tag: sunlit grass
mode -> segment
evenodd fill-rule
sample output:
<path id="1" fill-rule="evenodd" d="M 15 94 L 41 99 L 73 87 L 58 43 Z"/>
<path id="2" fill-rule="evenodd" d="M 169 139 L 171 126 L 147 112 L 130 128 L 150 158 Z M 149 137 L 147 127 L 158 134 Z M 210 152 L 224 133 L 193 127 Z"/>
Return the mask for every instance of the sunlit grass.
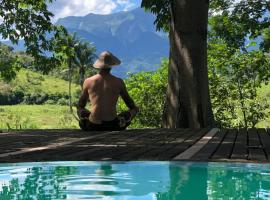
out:
<path id="1" fill-rule="evenodd" d="M 68 93 L 68 81 L 67 81 L 57 78 L 51 76 L 45 75 L 27 70 L 21 69 L 18 73 L 15 79 L 10 83 L 12 87 L 19 87 L 25 89 L 23 90 L 28 92 L 26 93 L 34 93 L 41 92 L 49 94 L 62 93 Z M 79 85 L 72 84 L 72 93 L 79 89 Z"/>
<path id="2" fill-rule="evenodd" d="M 70 114 L 68 106 L 50 105 L 17 105 L 15 106 L 0 106 L 0 129 L 10 129 L 8 128 L 15 129 L 50 129 L 73 128 L 79 128 L 77 124 L 78 124 L 75 118 Z"/>

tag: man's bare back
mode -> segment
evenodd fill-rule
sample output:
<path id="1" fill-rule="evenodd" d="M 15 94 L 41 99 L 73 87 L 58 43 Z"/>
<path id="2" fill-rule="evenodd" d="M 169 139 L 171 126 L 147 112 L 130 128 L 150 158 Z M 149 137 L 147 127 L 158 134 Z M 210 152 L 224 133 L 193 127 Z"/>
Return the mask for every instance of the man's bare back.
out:
<path id="1" fill-rule="evenodd" d="M 117 101 L 120 94 L 120 92 L 122 88 L 122 84 L 121 80 L 115 77 L 110 74 L 98 74 L 96 75 L 91 77 L 87 79 L 86 79 L 84 87 L 88 90 L 89 98 L 89 99 L 91 103 L 91 117 L 96 120 L 104 121 L 108 121 L 113 120 L 117 116 L 116 107 Z"/>
<path id="2" fill-rule="evenodd" d="M 111 67 L 115 65 L 118 65 L 122 62 L 109 51 L 103 51 L 100 55 L 97 61 L 93 65 L 94 68 L 99 69 L 99 73 L 98 74 L 88 78 L 84 82 L 82 94 L 79 100 L 77 108 L 78 110 L 78 115 L 80 119 L 79 123 L 80 127 L 84 130 L 124 130 L 131 123 L 131 119 L 137 114 L 138 110 L 134 102 L 128 93 L 125 84 L 122 79 L 116 77 L 111 74 L 110 75 Z M 129 110 L 121 113 L 117 115 L 116 107 L 119 96 L 123 99 Z M 90 101 L 91 107 L 90 112 L 85 108 L 88 101 Z"/>
<path id="3" fill-rule="evenodd" d="M 98 122 L 101 121 L 109 121 L 114 120 L 117 116 L 116 106 L 119 96 L 121 96 L 125 103 L 130 108 L 131 112 L 137 112 L 138 108 L 136 107 L 134 102 L 128 93 L 125 85 L 122 79 L 118 78 L 114 76 L 109 73 L 104 72 L 100 72 L 100 73 L 91 77 L 86 79 L 83 86 L 83 92 L 78 105 L 82 110 L 85 106 L 87 101 L 90 101 L 91 105 L 91 110 L 90 108 L 91 115 L 91 119 Z"/>

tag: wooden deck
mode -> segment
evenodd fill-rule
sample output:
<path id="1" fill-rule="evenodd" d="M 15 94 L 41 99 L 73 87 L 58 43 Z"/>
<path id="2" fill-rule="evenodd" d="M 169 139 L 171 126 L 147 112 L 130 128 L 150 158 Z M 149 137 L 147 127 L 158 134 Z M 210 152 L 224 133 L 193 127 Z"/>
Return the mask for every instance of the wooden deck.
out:
<path id="1" fill-rule="evenodd" d="M 121 161 L 148 160 L 169 161 L 178 160 L 201 161 L 218 161 L 241 162 L 270 162 L 270 129 L 251 129 L 247 130 L 243 129 L 224 129 L 220 130 L 216 129 L 203 129 L 199 130 L 181 129 L 133 129 L 120 132 L 101 132 L 89 133 L 78 130 L 32 130 L 4 133 L 0 133 L 0 163 L 4 163 L 42 161 L 73 161 L 77 160 L 84 161 L 102 161 L 106 160 Z"/>

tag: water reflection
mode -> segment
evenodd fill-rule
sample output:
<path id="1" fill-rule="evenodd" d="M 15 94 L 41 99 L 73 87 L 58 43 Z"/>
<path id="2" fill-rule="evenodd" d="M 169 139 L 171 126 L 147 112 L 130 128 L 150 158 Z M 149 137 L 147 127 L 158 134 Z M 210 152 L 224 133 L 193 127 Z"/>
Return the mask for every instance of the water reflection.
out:
<path id="1" fill-rule="evenodd" d="M 179 164 L 175 163 L 176 164 L 171 164 L 169 168 L 170 180 L 170 187 L 168 187 L 168 191 L 164 193 L 158 193 L 157 195 L 157 199 L 160 200 L 164 200 L 173 199 L 177 200 L 182 199 L 201 199 L 199 200 L 207 199 L 206 189 L 207 187 L 207 168 L 205 164 L 201 165 L 193 164 L 182 164 L 184 163 Z"/>
<path id="2" fill-rule="evenodd" d="M 54 167 L 47 166 L 47 167 L 38 166 L 30 167 L 25 166 L 21 167 L 17 166 L 8 168 L 6 167 L 0 169 L 0 199 L 6 200 L 13 199 L 36 199 L 40 200 L 47 199 L 67 199 L 67 196 L 60 191 L 65 190 L 65 187 L 62 187 L 61 184 L 64 180 L 61 178 L 70 174 L 76 174 L 75 167 L 56 166 Z"/>
<path id="3" fill-rule="evenodd" d="M 55 199 L 70 199 L 74 200 L 79 199 L 160 199 L 158 200 L 179 199 L 270 199 L 270 165 L 230 165 L 222 163 L 190 163 L 178 162 L 171 163 L 165 162 L 132 162 L 122 163 L 118 162 L 114 163 L 106 162 L 61 162 L 57 163 L 27 163 L 16 165 L 10 165 L 4 164 L 0 165 L 0 200 L 13 200 L 17 199 L 28 200 L 36 199 L 40 200 Z"/>
<path id="4" fill-rule="evenodd" d="M 240 165 L 232 165 L 229 171 L 225 164 L 214 165 L 210 163 L 208 173 L 207 192 L 210 199 L 228 199 L 228 197 L 235 199 L 270 199 L 270 169 L 269 165 L 256 165 L 252 164 L 239 166 Z"/>

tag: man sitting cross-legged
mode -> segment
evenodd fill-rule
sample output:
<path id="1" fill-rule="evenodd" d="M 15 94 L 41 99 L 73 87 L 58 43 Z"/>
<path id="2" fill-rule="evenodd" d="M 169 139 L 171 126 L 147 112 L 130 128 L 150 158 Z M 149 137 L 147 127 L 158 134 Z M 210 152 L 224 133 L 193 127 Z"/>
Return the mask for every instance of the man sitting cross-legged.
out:
<path id="1" fill-rule="evenodd" d="M 138 108 L 135 104 L 133 100 L 129 95 L 126 88 L 125 84 L 122 79 L 118 78 L 114 76 L 110 73 L 112 66 L 118 65 L 121 63 L 119 59 L 114 56 L 113 54 L 108 51 L 104 51 L 100 56 L 98 60 L 94 63 L 93 67 L 99 69 L 99 73 L 93 76 L 88 78 L 84 81 L 82 94 L 79 100 L 77 108 L 77 112 L 80 119 L 79 124 L 82 130 L 89 131 L 107 131 L 124 130 L 129 124 L 130 126 L 131 121 L 138 112 Z M 117 115 L 116 106 L 120 95 L 130 110 Z M 91 104 L 91 111 L 88 111 L 85 107 L 89 100 Z"/>

